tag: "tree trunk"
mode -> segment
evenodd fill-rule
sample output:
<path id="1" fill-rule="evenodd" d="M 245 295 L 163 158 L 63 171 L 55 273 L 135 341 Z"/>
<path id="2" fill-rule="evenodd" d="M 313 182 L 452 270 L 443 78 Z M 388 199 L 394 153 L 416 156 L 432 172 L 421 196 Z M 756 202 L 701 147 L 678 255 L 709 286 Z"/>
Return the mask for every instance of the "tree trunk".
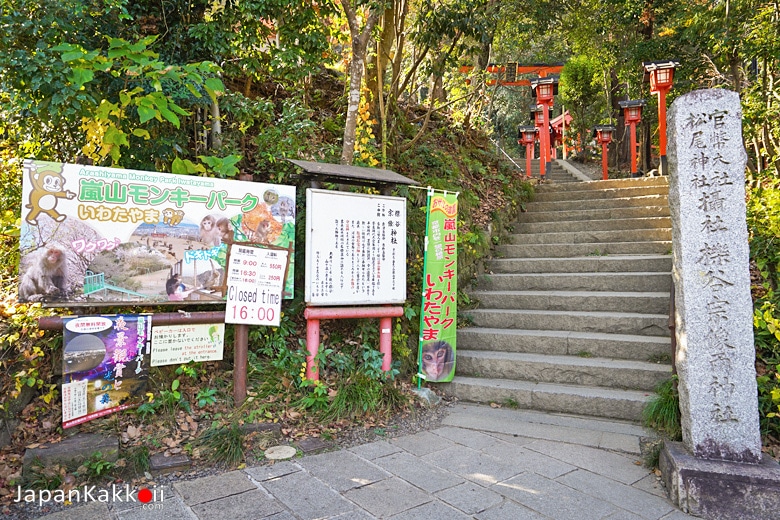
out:
<path id="1" fill-rule="evenodd" d="M 349 0 L 339 0 L 346 14 L 350 31 L 352 58 L 350 62 L 349 72 L 350 76 L 348 95 L 348 103 L 340 162 L 344 164 L 351 165 L 353 161 L 356 134 L 358 110 L 359 109 L 362 80 L 367 47 L 371 33 L 381 14 L 380 10 L 375 8 L 371 9 L 362 30 L 359 28 L 357 16 Z"/>

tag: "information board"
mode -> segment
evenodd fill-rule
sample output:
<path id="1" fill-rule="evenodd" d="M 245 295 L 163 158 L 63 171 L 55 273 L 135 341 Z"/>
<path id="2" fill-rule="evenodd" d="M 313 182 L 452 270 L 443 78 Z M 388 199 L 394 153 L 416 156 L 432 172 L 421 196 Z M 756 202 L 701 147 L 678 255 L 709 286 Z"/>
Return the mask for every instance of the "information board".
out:
<path id="1" fill-rule="evenodd" d="M 349 193 L 326 190 L 306 189 L 306 268 L 305 301 L 311 305 L 347 305 L 403 303 L 406 298 L 406 198 Z"/>
<path id="2" fill-rule="evenodd" d="M 286 250 L 269 249 L 237 245 L 233 245 L 231 249 L 228 274 L 227 305 L 225 315 L 225 323 L 279 326 L 282 294 L 282 287 L 288 254 Z"/>
<path id="3" fill-rule="evenodd" d="M 191 361 L 201 362 L 223 359 L 224 341 L 224 323 L 214 323 L 210 324 L 190 324 L 159 326 L 152 327 L 152 337 L 151 366 L 159 366 L 175 364 L 185 364 Z"/>
<path id="4" fill-rule="evenodd" d="M 74 305 L 173 304 L 218 302 L 222 305 L 227 244 L 237 242 L 252 242 L 294 250 L 295 235 L 296 189 L 291 186 L 194 176 L 26 160 L 24 164 L 22 214 L 20 241 L 19 301 Z M 291 262 L 285 288 L 285 297 L 293 298 L 294 267 Z"/>

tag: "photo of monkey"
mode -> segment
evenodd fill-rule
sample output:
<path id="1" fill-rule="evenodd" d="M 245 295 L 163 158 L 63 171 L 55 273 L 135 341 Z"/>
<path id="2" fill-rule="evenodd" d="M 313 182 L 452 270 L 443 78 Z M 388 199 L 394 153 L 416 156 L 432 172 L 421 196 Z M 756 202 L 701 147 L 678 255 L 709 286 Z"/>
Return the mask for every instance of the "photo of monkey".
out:
<path id="1" fill-rule="evenodd" d="M 215 215 L 207 215 L 200 221 L 200 241 L 208 247 L 212 247 L 219 246 L 222 241 L 222 234 L 218 225 L 219 220 L 225 220 Z"/>
<path id="2" fill-rule="evenodd" d="M 431 342 L 423 345 L 422 349 L 421 358 L 422 372 L 425 376 L 425 380 L 431 382 L 436 382 L 446 380 L 450 375 L 454 368 L 455 357 L 453 348 L 448 342 L 439 340 L 440 341 Z"/>
<path id="3" fill-rule="evenodd" d="M 54 244 L 40 250 L 36 253 L 30 266 L 24 273 L 19 284 L 19 302 L 31 302 L 66 299 L 68 276 L 67 256 L 64 250 Z"/>

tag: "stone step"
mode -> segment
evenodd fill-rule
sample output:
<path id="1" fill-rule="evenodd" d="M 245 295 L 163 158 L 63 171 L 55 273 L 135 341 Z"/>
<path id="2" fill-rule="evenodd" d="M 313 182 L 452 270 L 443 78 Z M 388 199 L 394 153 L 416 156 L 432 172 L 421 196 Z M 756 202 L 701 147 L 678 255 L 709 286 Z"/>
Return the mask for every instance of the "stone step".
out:
<path id="1" fill-rule="evenodd" d="M 535 330 L 559 330 L 583 332 L 600 332 L 607 331 L 616 334 L 659 336 L 670 336 L 667 314 L 648 314 L 628 312 L 570 311 L 499 309 L 475 309 L 462 311 L 463 319 L 470 321 L 473 326 L 479 327 Z"/>
<path id="2" fill-rule="evenodd" d="M 475 351 L 458 348 L 456 362 L 459 376 L 517 380 L 538 383 L 559 383 L 652 392 L 662 381 L 671 376 L 671 366 L 638 361 L 526 353 Z"/>
<path id="3" fill-rule="evenodd" d="M 589 355 L 595 357 L 636 360 L 655 362 L 662 359 L 670 359 L 671 341 L 669 337 L 616 334 L 600 332 L 577 332 L 573 331 L 508 329 L 467 327 L 457 330 L 458 349 L 510 352 L 520 352 L 559 355 Z"/>
<path id="4" fill-rule="evenodd" d="M 668 195 L 668 186 L 649 186 L 617 188 L 593 190 L 548 190 L 536 192 L 533 198 L 533 202 L 545 202 L 568 201 L 576 200 L 585 201 L 656 195 Z"/>
<path id="5" fill-rule="evenodd" d="M 638 313 L 659 314 L 669 313 L 670 294 L 663 292 L 618 292 L 596 291 L 471 291 L 470 298 L 479 302 L 479 309 L 517 309 L 540 310 L 571 311 L 581 310 L 611 312 L 629 311 Z"/>
<path id="6" fill-rule="evenodd" d="M 649 195 L 638 197 L 625 197 L 613 199 L 603 199 L 591 200 L 584 204 L 583 200 L 548 202 L 530 202 L 526 204 L 526 212 L 537 212 L 560 211 L 580 210 L 585 207 L 588 209 L 605 209 L 652 206 L 668 206 L 667 195 Z"/>
<path id="7" fill-rule="evenodd" d="M 671 240 L 663 240 L 659 241 L 621 242 L 604 243 L 556 244 L 525 244 L 521 245 L 511 244 L 505 244 L 497 246 L 496 255 L 502 255 L 506 258 L 556 258 L 588 256 L 626 255 L 653 254 L 670 255 L 672 246 Z"/>
<path id="8" fill-rule="evenodd" d="M 660 229 L 639 229 L 596 231 L 584 231 L 541 233 L 535 233 L 513 234 L 509 236 L 509 243 L 514 244 L 568 244 L 591 243 L 636 242 L 671 241 L 671 228 L 662 228 Z"/>
<path id="9" fill-rule="evenodd" d="M 519 234 L 530 233 L 582 232 L 589 231 L 611 231 L 635 229 L 671 229 L 671 219 L 667 217 L 646 217 L 644 218 L 608 219 L 602 220 L 553 220 L 546 222 L 517 223 L 513 226 L 514 232 Z"/>
<path id="10" fill-rule="evenodd" d="M 480 277 L 477 290 L 536 291 L 554 290 L 573 291 L 611 291 L 618 290 L 628 292 L 669 292 L 671 285 L 671 273 L 647 272 L 623 273 L 607 273 L 561 273 L 487 274 Z"/>
<path id="11" fill-rule="evenodd" d="M 612 256 L 598 256 L 555 258 L 505 258 L 488 260 L 485 264 L 486 270 L 490 273 L 546 273 L 613 272 L 665 272 L 670 273 L 672 268 L 672 258 L 668 255 L 614 255 Z"/>
<path id="12" fill-rule="evenodd" d="M 636 206 L 638 207 L 620 208 L 588 209 L 581 209 L 562 211 L 526 212 L 521 214 L 516 225 L 531 223 L 558 222 L 563 221 L 594 221 L 650 218 L 669 217 L 670 214 L 668 206 Z"/>
<path id="13" fill-rule="evenodd" d="M 512 402 L 513 406 L 529 409 L 637 421 L 641 420 L 642 410 L 650 398 L 650 393 L 644 392 L 594 387 L 544 383 L 538 383 L 501 379 L 487 379 L 456 376 L 450 384 L 441 386 L 442 390 L 465 401 L 484 403 L 501 403 Z"/>
<path id="14" fill-rule="evenodd" d="M 668 186 L 668 177 L 649 177 L 621 179 L 600 180 L 588 181 L 582 182 L 576 186 L 568 186 L 561 188 L 556 188 L 549 186 L 539 186 L 536 191 L 542 193 L 548 191 L 573 191 L 596 190 L 656 186 Z"/>

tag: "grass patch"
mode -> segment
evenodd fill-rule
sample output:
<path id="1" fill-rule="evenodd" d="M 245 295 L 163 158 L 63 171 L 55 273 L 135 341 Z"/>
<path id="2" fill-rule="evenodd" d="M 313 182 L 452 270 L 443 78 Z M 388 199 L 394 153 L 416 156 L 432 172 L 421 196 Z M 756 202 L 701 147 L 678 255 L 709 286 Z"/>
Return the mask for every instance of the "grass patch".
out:
<path id="1" fill-rule="evenodd" d="M 232 468 L 238 466 L 244 459 L 244 448 L 243 444 L 245 435 L 239 424 L 235 422 L 225 426 L 213 426 L 204 433 L 199 440 L 199 444 L 206 450 L 206 455 L 209 461 L 215 464 L 223 464 L 228 467 Z"/>
<path id="2" fill-rule="evenodd" d="M 679 397 L 676 384 L 678 378 L 674 376 L 659 385 L 656 389 L 656 394 L 646 406 L 643 411 L 643 422 L 645 426 L 653 428 L 668 437 L 672 440 L 677 441 L 681 440 L 681 427 L 679 407 Z"/>

